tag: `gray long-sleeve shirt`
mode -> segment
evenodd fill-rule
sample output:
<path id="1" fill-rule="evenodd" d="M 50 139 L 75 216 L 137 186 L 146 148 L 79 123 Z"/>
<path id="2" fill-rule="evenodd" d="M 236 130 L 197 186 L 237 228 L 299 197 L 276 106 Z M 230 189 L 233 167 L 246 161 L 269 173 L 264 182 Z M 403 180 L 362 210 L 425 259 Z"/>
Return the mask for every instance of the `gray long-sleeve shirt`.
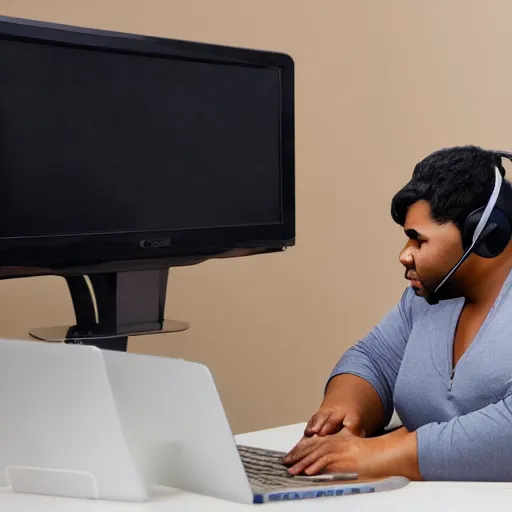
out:
<path id="1" fill-rule="evenodd" d="M 430 307 L 423 298 L 417 297 L 410 288 L 405 291 L 400 301 L 368 335 L 345 353 L 330 376 L 346 373 L 357 375 L 371 383 L 382 399 L 389 420 L 394 407 L 408 431 L 417 431 L 419 465 L 422 476 L 427 480 L 512 481 L 512 272 L 504 284 L 496 301 L 472 343 L 452 371 L 453 338 L 458 319 L 464 304 L 463 298 L 444 301 Z"/>

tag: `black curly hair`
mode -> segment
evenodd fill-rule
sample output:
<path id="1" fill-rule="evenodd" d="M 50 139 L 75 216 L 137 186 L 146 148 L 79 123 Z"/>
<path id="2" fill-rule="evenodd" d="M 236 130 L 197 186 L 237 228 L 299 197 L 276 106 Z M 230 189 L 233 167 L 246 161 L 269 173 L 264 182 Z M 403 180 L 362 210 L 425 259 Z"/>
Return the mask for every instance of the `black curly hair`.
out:
<path id="1" fill-rule="evenodd" d="M 500 156 L 495 153 L 476 146 L 461 146 L 439 150 L 428 156 L 415 166 L 411 180 L 393 197 L 391 205 L 391 214 L 394 221 L 400 225 L 404 225 L 408 208 L 419 200 L 426 200 L 430 204 L 432 220 L 441 224 L 451 221 L 458 227 L 461 232 L 466 218 L 471 212 L 486 204 L 494 188 L 495 173 L 494 169 L 496 165 L 504 178 L 505 172 Z"/>

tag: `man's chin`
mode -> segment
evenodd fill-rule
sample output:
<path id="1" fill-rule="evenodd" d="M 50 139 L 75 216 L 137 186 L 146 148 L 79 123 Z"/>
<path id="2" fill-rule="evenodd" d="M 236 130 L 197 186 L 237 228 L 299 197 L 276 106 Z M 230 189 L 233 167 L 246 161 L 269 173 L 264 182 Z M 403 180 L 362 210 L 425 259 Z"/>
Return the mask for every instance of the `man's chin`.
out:
<path id="1" fill-rule="evenodd" d="M 411 286 L 411 288 L 414 292 L 416 296 L 423 297 L 425 296 L 425 292 L 423 287 L 417 286 Z"/>
<path id="2" fill-rule="evenodd" d="M 415 287 L 411 287 L 417 297 L 419 297 L 424 298 L 430 305 L 431 301 L 430 303 L 431 292 L 422 287 L 418 287 L 414 286 Z M 432 302 L 435 303 L 437 302 Z"/>

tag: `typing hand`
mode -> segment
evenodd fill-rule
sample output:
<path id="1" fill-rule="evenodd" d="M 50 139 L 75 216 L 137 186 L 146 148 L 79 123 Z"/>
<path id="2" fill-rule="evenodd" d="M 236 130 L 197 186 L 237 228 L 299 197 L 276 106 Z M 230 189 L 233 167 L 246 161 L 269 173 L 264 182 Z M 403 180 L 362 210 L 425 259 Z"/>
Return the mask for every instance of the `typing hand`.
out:
<path id="1" fill-rule="evenodd" d="M 405 476 L 411 479 L 417 480 L 421 479 L 418 469 L 416 435 L 403 429 L 380 437 L 367 439 L 356 436 L 348 430 L 339 436 L 305 437 L 283 458 L 283 463 L 290 468 L 288 470 L 291 475 L 315 475 L 321 473 L 357 473 L 360 478 L 370 478 L 392 476 Z"/>
<path id="2" fill-rule="evenodd" d="M 291 475 L 297 475 L 301 474 L 310 475 L 314 475 L 325 472 L 342 472 L 359 473 L 360 467 L 357 455 L 362 451 L 362 447 L 359 443 L 362 439 L 347 432 L 343 436 L 313 437 L 304 437 L 284 458 L 282 462 L 290 468 L 288 470 Z"/>
<path id="3" fill-rule="evenodd" d="M 344 428 L 350 430 L 354 435 L 365 438 L 366 434 L 358 415 L 344 406 L 321 406 L 319 410 L 311 417 L 305 429 L 304 434 L 307 438 L 316 435 L 321 436 L 325 436 L 337 433 Z"/>

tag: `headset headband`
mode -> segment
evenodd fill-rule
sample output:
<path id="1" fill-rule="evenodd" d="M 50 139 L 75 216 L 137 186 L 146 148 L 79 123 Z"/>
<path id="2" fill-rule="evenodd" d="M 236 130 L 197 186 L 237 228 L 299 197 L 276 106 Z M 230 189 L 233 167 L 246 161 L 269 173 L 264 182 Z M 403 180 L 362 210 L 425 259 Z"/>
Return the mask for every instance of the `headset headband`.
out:
<path id="1" fill-rule="evenodd" d="M 497 151 L 492 151 L 490 152 L 497 156 L 504 157 L 512 161 L 512 152 L 496 150 Z"/>

